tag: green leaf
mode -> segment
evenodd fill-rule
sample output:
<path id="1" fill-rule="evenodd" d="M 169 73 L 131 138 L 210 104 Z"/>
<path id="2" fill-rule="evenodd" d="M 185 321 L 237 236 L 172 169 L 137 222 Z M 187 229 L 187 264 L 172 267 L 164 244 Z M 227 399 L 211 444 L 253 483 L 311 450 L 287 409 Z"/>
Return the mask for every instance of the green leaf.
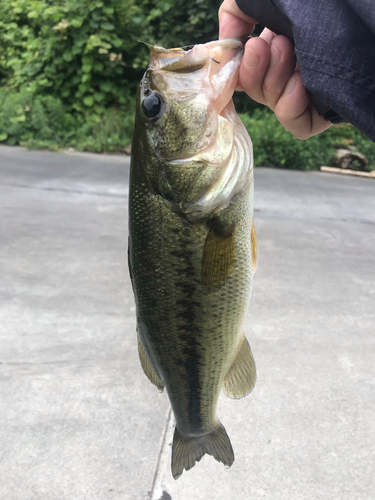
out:
<path id="1" fill-rule="evenodd" d="M 70 24 L 75 28 L 80 28 L 82 26 L 83 22 L 83 21 L 78 19 L 74 19 L 70 21 Z"/>
<path id="2" fill-rule="evenodd" d="M 99 62 L 95 63 L 93 67 L 95 71 L 101 72 L 102 70 L 103 72 L 104 67 L 103 63 Z"/>
<path id="3" fill-rule="evenodd" d="M 8 134 L 4 132 L 5 133 L 0 133 L 0 142 L 4 141 L 8 138 Z"/>
<path id="4" fill-rule="evenodd" d="M 107 93 L 111 91 L 112 90 L 112 86 L 111 84 L 107 82 L 102 82 L 104 83 L 100 83 L 100 89 L 105 92 Z"/>
<path id="5" fill-rule="evenodd" d="M 84 104 L 89 107 L 91 107 L 94 103 L 94 98 L 91 96 L 86 96 L 83 100 Z"/>
<path id="6" fill-rule="evenodd" d="M 120 38 L 116 37 L 117 38 L 112 38 L 111 40 L 113 45 L 117 48 L 121 47 L 123 43 L 123 42 Z"/>
<path id="7" fill-rule="evenodd" d="M 93 63 L 93 58 L 90 56 L 86 56 L 82 57 L 82 63 L 85 65 L 92 65 Z"/>
<path id="8" fill-rule="evenodd" d="M 104 7 L 103 10 L 104 13 L 109 16 L 113 14 L 114 12 L 114 8 L 112 7 Z"/>
<path id="9" fill-rule="evenodd" d="M 78 46 L 80 49 L 85 44 L 87 40 L 86 41 L 86 36 L 81 36 L 80 38 L 76 37 L 74 42 L 76 46 Z"/>
<path id="10" fill-rule="evenodd" d="M 63 59 L 67 62 L 71 62 L 73 59 L 73 54 L 69 51 L 65 51 L 63 54 Z"/>
<path id="11" fill-rule="evenodd" d="M 88 89 L 89 91 L 90 86 L 86 83 L 82 83 L 78 85 L 79 90 L 83 95 Z"/>
<path id="12" fill-rule="evenodd" d="M 92 16 L 95 21 L 100 21 L 98 20 L 102 19 L 102 14 L 99 10 L 95 10 L 92 15 Z"/>
<path id="13" fill-rule="evenodd" d="M 90 80 L 91 79 L 91 75 L 89 74 L 84 74 L 81 79 L 82 83 L 84 83 Z"/>
<path id="14" fill-rule="evenodd" d="M 27 15 L 28 18 L 31 19 L 37 18 L 39 14 L 37 13 L 39 12 L 34 11 L 30 11 Z"/>
<path id="15" fill-rule="evenodd" d="M 105 98 L 105 94 L 103 93 L 98 92 L 94 92 L 94 96 L 96 101 L 98 102 L 102 102 Z"/>
<path id="16" fill-rule="evenodd" d="M 90 73 L 92 69 L 92 65 L 90 64 L 84 64 L 82 67 L 82 71 L 85 73 Z"/>
<path id="17" fill-rule="evenodd" d="M 115 26 L 111 23 L 107 21 L 101 23 L 101 28 L 102 28 L 108 31 L 111 31 L 115 29 Z"/>

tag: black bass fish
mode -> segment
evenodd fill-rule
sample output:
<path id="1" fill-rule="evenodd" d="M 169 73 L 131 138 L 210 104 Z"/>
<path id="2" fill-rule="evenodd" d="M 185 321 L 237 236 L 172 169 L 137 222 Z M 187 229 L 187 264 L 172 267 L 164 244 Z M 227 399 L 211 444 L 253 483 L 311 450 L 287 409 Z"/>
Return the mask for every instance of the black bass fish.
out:
<path id="1" fill-rule="evenodd" d="M 185 469 L 189 470 L 207 453 L 230 468 L 235 459 L 229 437 L 215 414 L 221 388 L 228 397 L 240 398 L 250 393 L 256 381 L 255 363 L 243 329 L 244 318 L 248 308 L 257 256 L 256 236 L 253 224 L 253 165 L 251 139 L 235 111 L 231 98 L 236 84 L 243 51 L 243 43 L 235 38 L 195 46 L 189 50 L 152 47 L 150 65 L 141 82 L 138 93 L 130 179 L 129 234 L 129 265 L 136 305 L 139 356 L 143 370 L 149 379 L 160 391 L 166 387 L 176 421 L 172 453 L 172 474 L 176 480 Z"/>

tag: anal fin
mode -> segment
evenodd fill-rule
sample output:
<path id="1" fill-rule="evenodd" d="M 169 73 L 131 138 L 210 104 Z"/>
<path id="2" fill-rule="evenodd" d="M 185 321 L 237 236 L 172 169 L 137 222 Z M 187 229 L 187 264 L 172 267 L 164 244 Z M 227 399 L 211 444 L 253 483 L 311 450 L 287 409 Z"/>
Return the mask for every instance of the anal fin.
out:
<path id="1" fill-rule="evenodd" d="M 244 337 L 242 343 L 236 356 L 224 379 L 223 390 L 228 397 L 238 399 L 246 396 L 251 392 L 255 385 L 256 379 L 256 366 L 249 343 L 245 336 Z"/>
<path id="2" fill-rule="evenodd" d="M 155 385 L 161 393 L 164 389 L 164 383 L 156 372 L 152 364 L 146 351 L 138 332 L 138 350 L 140 362 L 143 370 L 146 376 L 147 376 L 151 383 Z"/>

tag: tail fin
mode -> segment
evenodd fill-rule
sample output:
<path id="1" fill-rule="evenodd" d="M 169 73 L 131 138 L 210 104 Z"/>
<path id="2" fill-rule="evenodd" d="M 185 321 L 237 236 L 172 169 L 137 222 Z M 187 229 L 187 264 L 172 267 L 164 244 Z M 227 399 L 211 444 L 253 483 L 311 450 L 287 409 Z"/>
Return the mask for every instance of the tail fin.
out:
<path id="1" fill-rule="evenodd" d="M 173 440 L 172 455 L 172 474 L 174 479 L 178 479 L 182 474 L 184 469 L 187 471 L 194 467 L 195 463 L 200 461 L 202 457 L 206 454 L 213 456 L 217 461 L 221 462 L 228 468 L 234 463 L 234 455 L 230 440 L 223 425 L 220 422 L 216 430 L 200 437 L 186 438 L 182 436 L 176 427 Z"/>

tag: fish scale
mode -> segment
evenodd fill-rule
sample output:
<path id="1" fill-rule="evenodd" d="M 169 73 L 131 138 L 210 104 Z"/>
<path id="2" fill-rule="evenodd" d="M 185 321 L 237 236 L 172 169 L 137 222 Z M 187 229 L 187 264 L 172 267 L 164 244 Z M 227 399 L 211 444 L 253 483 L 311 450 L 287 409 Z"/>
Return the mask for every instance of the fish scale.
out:
<path id="1" fill-rule="evenodd" d="M 208 53 L 204 66 L 197 71 L 194 61 L 194 48 L 180 53 L 181 61 L 174 55 L 173 71 L 178 71 L 184 95 L 180 102 L 175 89 L 169 92 L 167 71 L 157 66 L 154 53 L 152 64 L 140 86 L 131 162 L 129 213 L 129 264 L 136 303 L 139 349 L 142 366 L 147 376 L 159 389 L 166 388 L 176 420 L 176 427 L 172 452 L 172 473 L 176 479 L 184 469 L 189 470 L 206 452 L 229 467 L 233 463 L 234 457 L 230 441 L 215 412 L 221 388 L 231 397 L 242 397 L 250 392 L 255 382 L 255 367 L 251 352 L 242 328 L 251 293 L 254 260 L 251 235 L 253 222 L 253 177 L 251 142 L 230 101 L 218 96 L 205 76 L 205 72 L 216 71 L 216 82 L 220 83 L 220 70 L 231 63 L 238 72 L 242 45 L 239 41 L 228 40 L 227 45 L 219 42 L 198 46 L 201 65 L 203 49 Z M 189 113 L 195 116 L 194 135 L 203 136 L 206 129 L 214 126 L 206 121 L 218 111 L 194 108 L 195 90 L 189 104 L 186 94 L 190 78 L 196 78 L 199 72 L 208 105 L 220 101 L 225 106 L 213 120 L 226 126 L 217 126 L 216 135 L 208 134 L 203 153 L 192 146 L 191 157 L 186 156 L 188 140 L 182 140 L 181 161 L 178 157 L 178 130 L 168 131 L 182 123 L 182 131 L 185 135 L 187 124 L 183 107 L 189 105 Z M 150 94 L 150 81 L 154 92 L 160 92 L 160 116 L 150 117 L 144 101 Z M 210 50 L 215 49 L 219 45 L 222 55 L 222 68 L 211 69 Z M 224 75 L 234 90 L 235 78 L 226 70 Z M 224 176 L 226 168 L 236 173 L 235 181 Z M 233 142 L 232 146 L 215 145 L 224 138 Z M 162 60 L 169 61 L 160 47 L 156 49 Z M 172 162 L 168 157 L 168 143 L 174 156 Z M 221 93 L 229 90 L 216 83 Z M 168 109 L 174 109 L 170 123 Z M 173 184 L 180 186 L 171 195 Z M 189 63 L 195 69 L 189 74 Z M 173 73 L 173 86 L 178 81 Z M 228 135 L 228 126 L 235 130 Z M 191 179 L 196 189 L 191 189 Z"/>

